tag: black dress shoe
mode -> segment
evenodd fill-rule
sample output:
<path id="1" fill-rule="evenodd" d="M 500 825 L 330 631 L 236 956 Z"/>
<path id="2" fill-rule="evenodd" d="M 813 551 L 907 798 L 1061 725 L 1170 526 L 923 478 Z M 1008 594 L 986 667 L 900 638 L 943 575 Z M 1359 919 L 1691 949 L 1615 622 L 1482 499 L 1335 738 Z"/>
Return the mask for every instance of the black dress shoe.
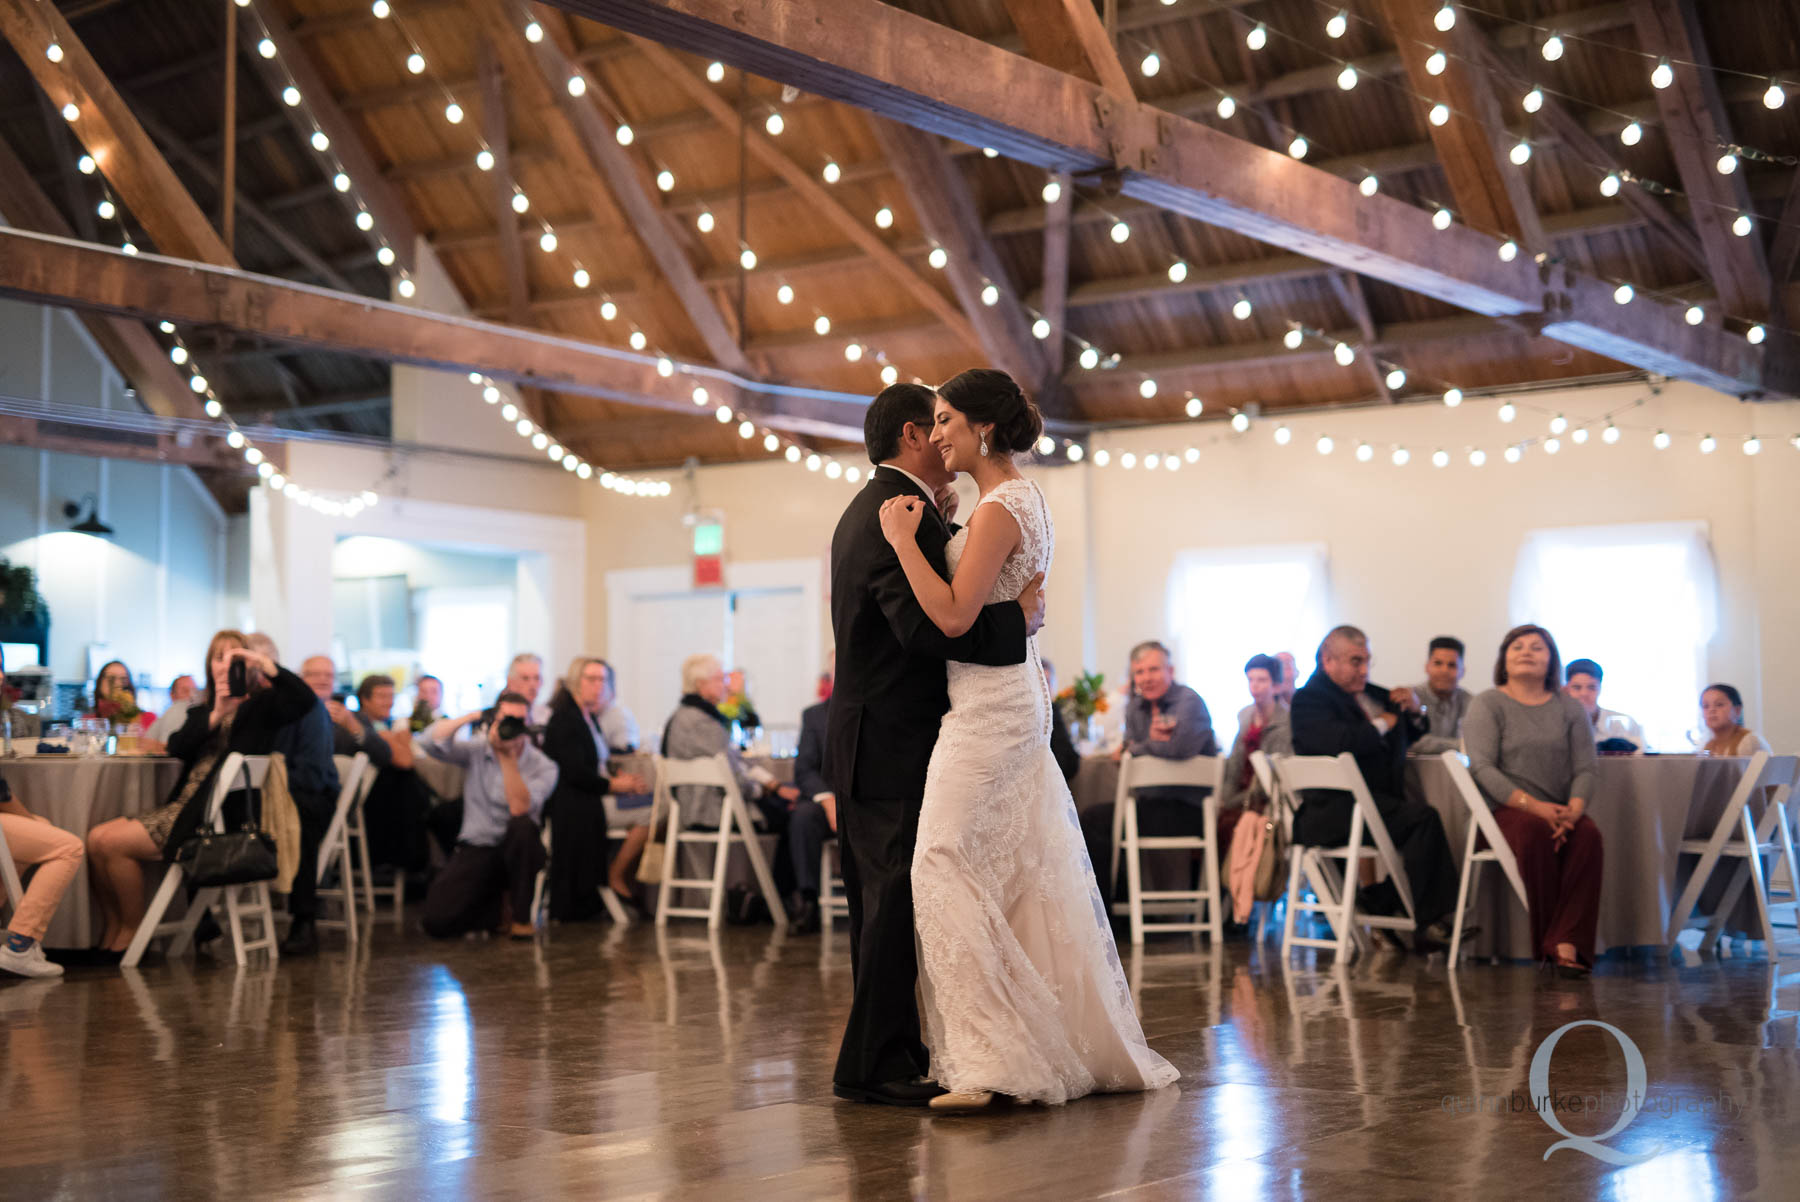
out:
<path id="1" fill-rule="evenodd" d="M 820 908 L 816 899 L 802 896 L 791 901 L 791 918 L 787 932 L 791 936 L 806 936 L 819 934 L 822 930 L 822 920 Z"/>
<path id="2" fill-rule="evenodd" d="M 946 1094 L 946 1090 L 934 1083 L 915 1078 L 911 1080 L 861 1085 L 833 1084 L 833 1095 L 845 1100 L 889 1106 L 927 1108 L 932 1098 Z"/>
<path id="3" fill-rule="evenodd" d="M 209 907 L 201 916 L 195 927 L 192 938 L 195 946 L 199 947 L 216 940 L 222 936 L 223 931 Z"/>
<path id="4" fill-rule="evenodd" d="M 314 955 L 318 952 L 319 946 L 315 920 L 308 918 L 294 918 L 286 937 L 280 945 L 280 956 L 301 957 Z"/>

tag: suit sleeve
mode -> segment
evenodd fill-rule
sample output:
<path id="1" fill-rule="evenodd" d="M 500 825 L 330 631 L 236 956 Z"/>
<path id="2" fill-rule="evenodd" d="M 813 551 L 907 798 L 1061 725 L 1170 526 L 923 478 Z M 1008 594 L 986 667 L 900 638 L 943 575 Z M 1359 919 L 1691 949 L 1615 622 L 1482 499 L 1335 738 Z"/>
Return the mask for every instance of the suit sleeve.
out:
<path id="1" fill-rule="evenodd" d="M 833 792 L 824 775 L 824 738 L 823 721 L 803 721 L 795 767 L 794 783 L 799 789 L 803 799 L 809 800 L 821 793 Z"/>
<path id="2" fill-rule="evenodd" d="M 1290 713 L 1293 746 L 1296 754 L 1307 756 L 1335 756 L 1347 751 L 1358 756 L 1383 753 L 1382 741 L 1373 724 L 1366 721 L 1352 725 L 1341 720 L 1323 699 L 1302 691 L 1296 694 Z"/>
<path id="3" fill-rule="evenodd" d="M 1008 666 L 1025 662 L 1027 634 L 1023 610 L 1013 601 L 986 606 L 966 633 L 953 639 L 942 632 L 922 610 L 896 556 L 884 540 L 874 565 L 869 588 L 900 645 L 910 653 L 989 666 Z"/>
<path id="4" fill-rule="evenodd" d="M 1052 752 L 1066 781 L 1072 782 L 1079 770 L 1081 761 L 1079 753 L 1074 746 L 1066 724 L 1059 713 L 1053 711 L 1050 744 Z"/>

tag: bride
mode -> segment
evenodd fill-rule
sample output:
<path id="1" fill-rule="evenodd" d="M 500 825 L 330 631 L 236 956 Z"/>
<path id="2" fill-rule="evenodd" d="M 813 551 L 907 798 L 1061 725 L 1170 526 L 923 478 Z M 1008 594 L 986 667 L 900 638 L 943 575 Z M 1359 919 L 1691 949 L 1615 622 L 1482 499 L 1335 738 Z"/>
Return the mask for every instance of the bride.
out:
<path id="1" fill-rule="evenodd" d="M 1091 1092 L 1157 1089 L 1179 1076 L 1173 1066 L 1149 1048 L 1139 1025 L 1080 831 L 1074 801 L 1050 751 L 1051 700 L 1033 639 L 1025 663 L 1008 667 L 948 664 L 950 710 L 944 718 L 928 770 L 911 874 L 919 955 L 921 1008 L 934 1080 L 949 1092 L 930 1103 L 937 1109 L 979 1109 L 998 1096 L 1058 1104 Z M 912 496 L 889 500 L 881 511 L 881 526 L 927 616 L 949 636 L 967 631 L 983 604 L 1016 596 L 1032 576 L 1049 568 L 1055 537 L 1046 501 L 1037 486 L 1022 477 L 1012 458 L 1033 445 L 1042 432 L 1042 417 L 1009 376 L 993 369 L 966 370 L 939 389 L 931 438 L 951 472 L 969 472 L 982 491 L 969 523 L 945 548 L 951 582 L 935 573 L 915 542 L 925 502 Z"/>

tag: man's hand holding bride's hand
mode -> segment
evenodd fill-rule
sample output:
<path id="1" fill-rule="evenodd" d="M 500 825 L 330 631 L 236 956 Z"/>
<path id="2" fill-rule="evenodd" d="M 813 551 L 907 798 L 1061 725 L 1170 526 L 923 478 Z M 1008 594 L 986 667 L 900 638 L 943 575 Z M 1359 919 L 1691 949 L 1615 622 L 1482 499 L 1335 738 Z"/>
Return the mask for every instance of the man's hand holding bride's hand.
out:
<path id="1" fill-rule="evenodd" d="M 914 541 L 922 518 L 924 503 L 919 497 L 893 497 L 884 503 L 879 513 L 881 528 L 884 536 L 891 545 L 898 548 L 905 542 Z"/>
<path id="2" fill-rule="evenodd" d="M 1037 633 L 1044 623 L 1046 607 L 1043 591 L 1044 574 L 1040 572 L 1032 578 L 1016 600 L 1024 612 L 1028 635 Z"/>

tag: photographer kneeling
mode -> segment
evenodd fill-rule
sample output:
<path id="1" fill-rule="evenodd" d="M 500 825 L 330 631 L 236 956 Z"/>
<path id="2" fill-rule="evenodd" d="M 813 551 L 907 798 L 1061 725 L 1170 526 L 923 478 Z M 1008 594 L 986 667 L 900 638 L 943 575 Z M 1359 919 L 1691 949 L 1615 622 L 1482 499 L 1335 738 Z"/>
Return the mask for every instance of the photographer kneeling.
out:
<path id="1" fill-rule="evenodd" d="M 558 767 L 530 741 L 527 717 L 530 703 L 521 694 L 506 692 L 496 702 L 495 719 L 482 736 L 454 742 L 455 731 L 482 718 L 479 711 L 436 722 L 423 733 L 422 746 L 432 758 L 461 765 L 465 770 L 463 819 L 457 843 L 447 865 L 432 882 L 424 904 L 423 930 L 432 937 L 450 938 L 472 931 L 491 930 L 499 924 L 502 896 L 511 897 L 511 935 L 528 939 L 534 932 L 531 909 L 536 873 L 546 864 L 539 826 L 544 804 L 557 783 Z"/>

